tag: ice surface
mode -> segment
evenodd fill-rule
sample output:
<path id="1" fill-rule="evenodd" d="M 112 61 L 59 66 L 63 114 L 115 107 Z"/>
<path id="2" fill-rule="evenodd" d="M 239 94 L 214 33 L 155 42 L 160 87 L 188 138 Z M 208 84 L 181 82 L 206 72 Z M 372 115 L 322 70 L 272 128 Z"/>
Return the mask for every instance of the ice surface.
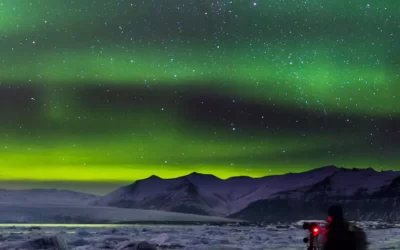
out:
<path id="1" fill-rule="evenodd" d="M 235 249 L 250 250 L 268 250 L 272 249 L 291 250 L 303 250 L 307 247 L 301 242 L 305 235 L 305 231 L 289 225 L 284 228 L 278 228 L 273 225 L 265 227 L 241 227 L 225 226 L 221 227 L 213 226 L 144 226 L 140 225 L 132 226 L 115 226 L 108 225 L 79 228 L 71 226 L 57 227 L 45 227 L 43 226 L 39 229 L 33 229 L 30 227 L 3 226 L 0 229 L 0 248 L 5 246 L 17 244 L 26 241 L 44 236 L 48 236 L 57 235 L 63 237 L 68 244 L 70 249 L 79 250 L 112 249 L 120 243 L 128 241 L 146 241 L 150 243 L 158 245 L 160 249 L 209 250 L 209 249 L 220 250 L 231 250 Z M 385 249 L 400 250 L 400 228 L 378 230 L 374 229 L 366 229 L 371 250 Z"/>

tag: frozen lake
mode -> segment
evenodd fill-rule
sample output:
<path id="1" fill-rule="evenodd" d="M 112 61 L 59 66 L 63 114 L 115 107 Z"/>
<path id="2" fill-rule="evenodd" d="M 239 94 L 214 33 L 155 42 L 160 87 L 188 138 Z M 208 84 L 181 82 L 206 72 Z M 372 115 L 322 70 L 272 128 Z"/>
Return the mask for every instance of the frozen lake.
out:
<path id="1" fill-rule="evenodd" d="M 159 225 L 155 226 L 149 225 L 38 225 L 30 224 L 22 225 L 0 224 L 0 247 L 33 239 L 46 235 L 50 236 L 55 235 L 60 235 L 65 239 L 71 249 L 78 250 L 111 249 L 121 242 L 130 240 L 141 241 L 147 241 L 151 243 L 159 245 L 159 249 L 190 249 L 197 250 L 216 249 L 228 249 L 259 250 L 280 249 L 295 250 L 306 249 L 305 245 L 302 241 L 306 233 L 304 230 L 299 229 L 292 227 L 285 229 L 280 229 L 275 226 L 261 227 L 206 226 L 167 226 Z M 371 242 L 370 250 L 386 249 L 400 249 L 400 228 L 393 228 L 391 229 L 367 229 L 368 240 Z"/>

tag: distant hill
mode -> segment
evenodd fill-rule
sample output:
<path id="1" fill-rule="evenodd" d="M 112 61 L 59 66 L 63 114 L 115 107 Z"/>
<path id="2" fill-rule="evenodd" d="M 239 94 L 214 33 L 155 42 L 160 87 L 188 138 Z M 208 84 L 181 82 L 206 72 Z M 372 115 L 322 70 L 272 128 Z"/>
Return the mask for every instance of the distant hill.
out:
<path id="1" fill-rule="evenodd" d="M 49 203 L 53 204 L 76 205 L 78 204 L 81 205 L 87 204 L 99 196 L 90 194 L 79 192 L 65 190 L 49 189 L 41 189 L 19 190 L 10 190 L 0 189 L 0 203 L 10 203 L 33 204 L 45 204 Z"/>

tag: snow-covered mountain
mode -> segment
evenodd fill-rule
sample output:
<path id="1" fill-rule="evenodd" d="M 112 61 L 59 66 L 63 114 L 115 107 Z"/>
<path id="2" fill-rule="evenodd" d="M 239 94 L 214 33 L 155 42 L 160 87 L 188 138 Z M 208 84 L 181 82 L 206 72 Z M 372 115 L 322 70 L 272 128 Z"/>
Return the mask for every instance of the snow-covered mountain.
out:
<path id="1" fill-rule="evenodd" d="M 208 215 L 226 216 L 236 212 L 244 208 L 251 203 L 258 200 L 267 199 L 273 196 L 277 193 L 302 187 L 315 184 L 340 170 L 333 166 L 329 166 L 302 173 L 288 174 L 258 178 L 242 177 L 235 177 L 224 180 L 218 178 L 212 175 L 207 175 L 195 173 L 182 177 L 171 179 L 163 179 L 156 176 L 152 176 L 146 179 L 140 180 L 130 185 L 121 188 L 109 194 L 95 200 L 92 204 L 96 205 L 129 208 L 151 209 Z"/>
<path id="2" fill-rule="evenodd" d="M 276 193 L 267 199 L 259 200 L 251 203 L 245 208 L 238 212 L 231 215 L 230 217 L 250 220 L 265 221 L 289 221 L 301 219 L 322 219 L 326 217 L 326 212 L 329 205 L 336 203 L 340 203 L 344 206 L 348 218 L 356 220 L 364 219 L 371 220 L 379 219 L 392 220 L 400 220 L 400 201 L 400 172 L 389 171 L 379 172 L 372 169 L 337 169 L 333 174 L 314 184 L 301 187 Z M 291 211 L 296 211 L 296 213 L 290 212 Z"/>
<path id="3" fill-rule="evenodd" d="M 82 205 L 87 204 L 94 200 L 98 196 L 90 194 L 78 192 L 64 190 L 50 189 L 41 189 L 19 190 L 10 190 L 0 189 L 0 203 L 10 203 L 33 204 L 52 204 L 75 205 Z"/>
<path id="4" fill-rule="evenodd" d="M 323 179 L 311 185 L 303 185 L 299 188 L 291 189 L 275 193 L 268 198 L 272 199 L 277 198 L 283 199 L 318 200 L 337 198 L 337 199 L 341 198 L 345 199 L 350 198 L 358 198 L 369 197 L 376 194 L 389 187 L 394 180 L 398 177 L 400 177 L 400 172 L 386 171 L 378 172 L 370 168 L 366 169 L 347 169 L 341 168 L 329 175 Z"/>
<path id="5" fill-rule="evenodd" d="M 96 199 L 92 204 L 96 205 L 120 207 L 121 208 L 135 208 L 161 210 L 167 211 L 205 215 L 218 214 L 219 211 L 223 211 L 224 206 L 226 206 L 226 201 L 214 194 L 202 189 L 191 180 L 198 178 L 197 174 L 193 174 L 181 178 L 164 180 L 156 176 L 151 176 L 150 178 L 138 181 L 130 185 L 121 188 L 103 197 Z M 213 213 L 214 209 L 218 213 Z M 206 180 L 208 176 L 204 176 Z"/>

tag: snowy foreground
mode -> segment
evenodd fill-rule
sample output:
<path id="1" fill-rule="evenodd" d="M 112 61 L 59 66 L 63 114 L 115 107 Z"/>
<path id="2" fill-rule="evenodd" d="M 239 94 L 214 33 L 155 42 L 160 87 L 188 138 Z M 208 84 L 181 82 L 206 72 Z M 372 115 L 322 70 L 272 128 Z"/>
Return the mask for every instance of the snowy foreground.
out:
<path id="1" fill-rule="evenodd" d="M 145 241 L 157 245 L 159 249 L 192 249 L 237 250 L 241 249 L 252 250 L 284 249 L 289 250 L 306 249 L 302 241 L 305 235 L 305 231 L 291 226 L 285 229 L 278 228 L 275 226 L 262 227 L 204 226 L 143 226 L 139 225 L 131 226 L 93 225 L 89 226 L 75 225 L 56 226 L 52 225 L 42 225 L 37 227 L 32 225 L 21 226 L 1 225 L 0 249 L 12 249 L 12 246 L 34 239 L 46 236 L 50 236 L 59 235 L 68 245 L 68 249 L 82 250 L 107 249 L 113 249 L 122 242 L 127 241 Z M 384 249 L 400 249 L 400 228 L 394 228 L 390 229 L 366 229 L 371 244 L 369 249 L 373 250 Z"/>

